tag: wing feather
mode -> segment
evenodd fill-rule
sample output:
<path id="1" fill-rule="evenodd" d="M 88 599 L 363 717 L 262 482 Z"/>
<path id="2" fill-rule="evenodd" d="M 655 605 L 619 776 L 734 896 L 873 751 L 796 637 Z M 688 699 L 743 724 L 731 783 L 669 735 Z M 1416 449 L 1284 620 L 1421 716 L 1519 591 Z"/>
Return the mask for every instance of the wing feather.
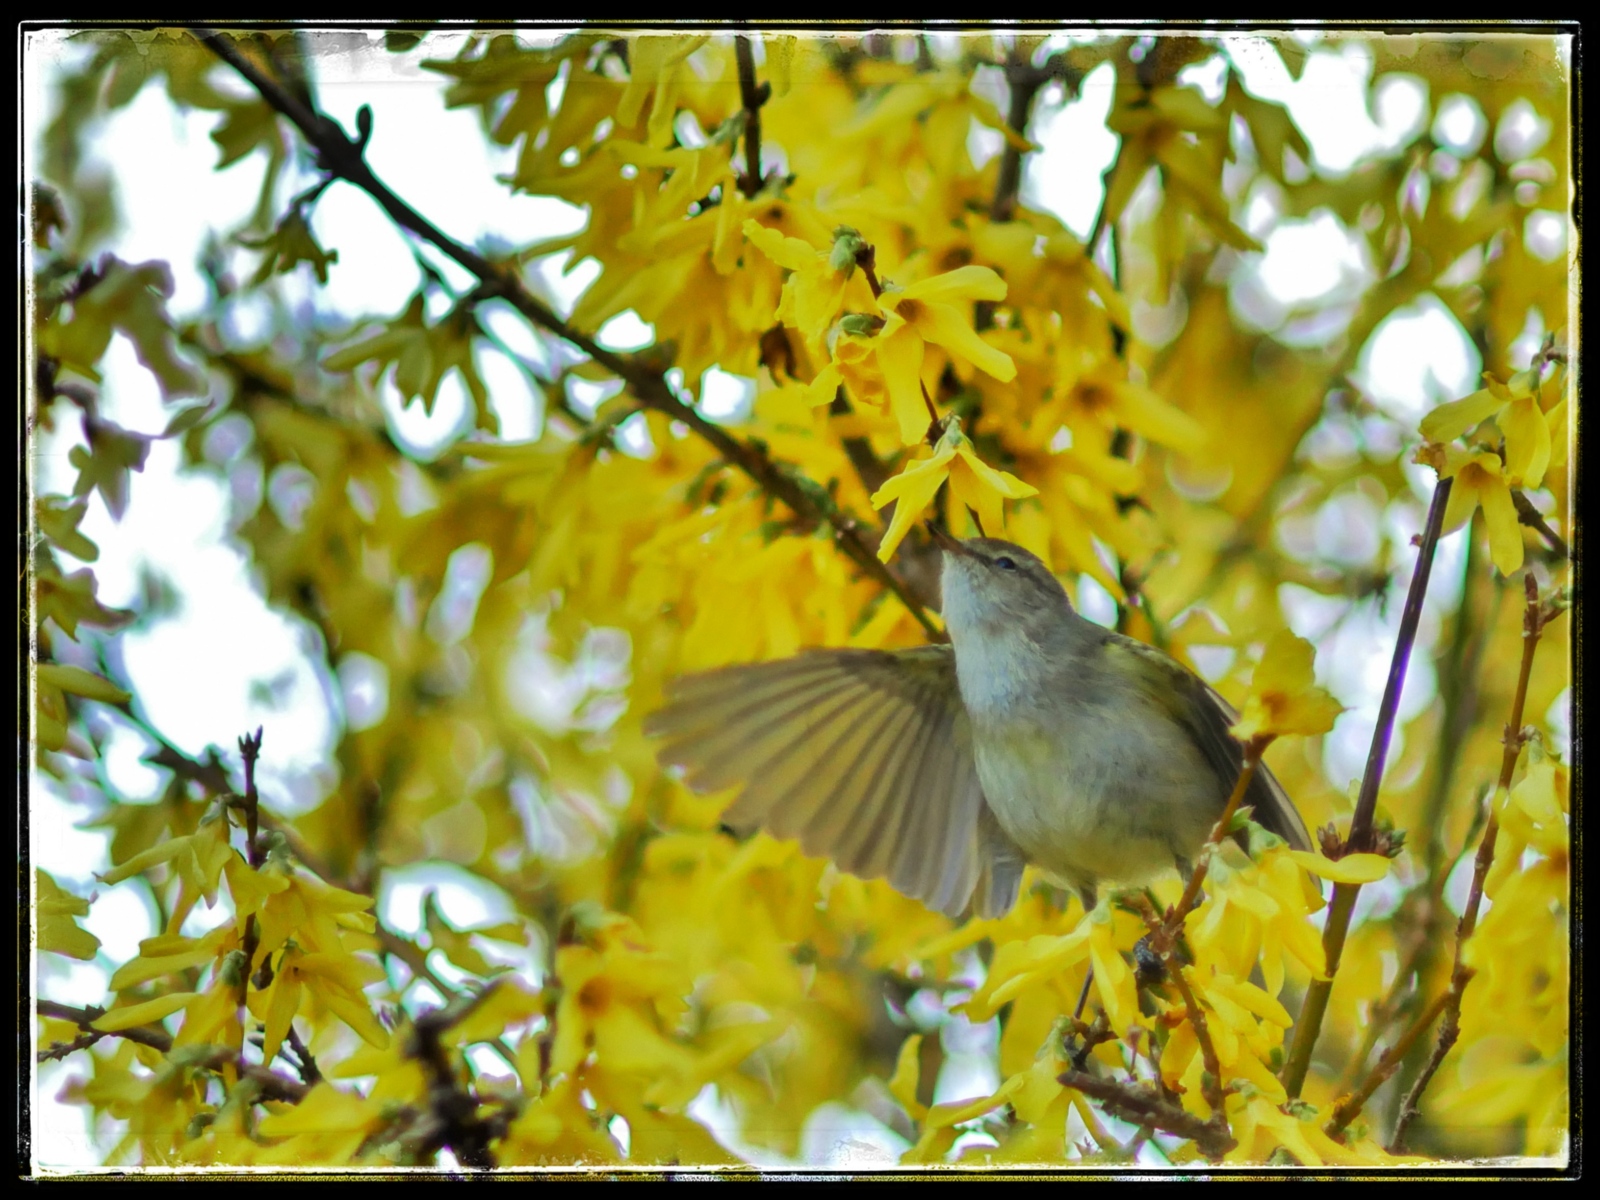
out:
<path id="1" fill-rule="evenodd" d="M 815 830 L 812 853 L 829 853 L 841 868 L 859 874 L 865 856 L 856 844 L 863 839 L 882 811 L 901 801 L 899 793 L 900 778 L 913 768 L 910 756 L 920 728 L 914 710 L 908 709 L 887 731 L 869 770 L 851 786 L 838 790 L 830 804 L 826 826 Z"/>
<path id="2" fill-rule="evenodd" d="M 761 827 L 777 836 L 798 838 L 806 853 L 832 856 L 840 868 L 866 878 L 887 877 L 895 887 L 954 917 L 971 908 L 995 916 L 1014 904 L 1022 857 L 988 814 L 972 755 L 970 727 L 956 687 L 953 652 L 944 645 L 900 651 L 844 650 L 814 651 L 783 661 L 735 666 L 685 677 L 668 684 L 666 706 L 646 719 L 645 732 L 662 739 L 660 761 L 683 769 L 686 784 L 700 793 L 743 785 L 724 819 L 739 830 Z"/>
<path id="3" fill-rule="evenodd" d="M 1311 851 L 1313 847 L 1309 832 L 1296 807 L 1272 771 L 1262 761 L 1245 795 L 1244 803 L 1254 809 L 1254 820 L 1264 828 L 1285 840 L 1294 850 Z M 1228 752 L 1226 762 L 1235 782 L 1243 762 L 1242 748 L 1227 730 L 1238 720 L 1238 712 L 1213 688 L 1197 680 L 1209 702 L 1205 723 L 1213 743 L 1220 741 Z M 1214 766 L 1218 761 L 1215 746 L 1202 746 Z"/>
<path id="4" fill-rule="evenodd" d="M 817 700 L 817 708 L 827 710 L 816 723 L 796 721 L 788 731 L 792 741 L 770 745 L 766 762 L 756 762 L 747 748 L 745 768 L 737 774 L 739 780 L 750 774 L 750 781 L 739 801 L 728 811 L 727 820 L 737 828 L 748 828 L 768 820 L 777 836 L 793 836 L 815 816 L 814 809 L 832 793 L 826 779 L 832 762 L 853 761 L 870 752 L 871 742 L 893 713 L 872 710 L 869 696 L 855 690 Z"/>
<path id="5" fill-rule="evenodd" d="M 1108 633 L 1106 637 L 1114 646 L 1160 668 L 1173 688 L 1161 695 L 1173 717 L 1182 723 L 1220 782 L 1219 812 L 1236 783 L 1243 765 L 1243 746 L 1228 732 L 1239 716 L 1221 695 L 1177 661 L 1157 649 L 1119 634 Z M 1253 820 L 1300 851 L 1312 849 L 1310 835 L 1294 804 L 1272 772 L 1263 762 L 1256 772 L 1242 802 L 1253 809 Z"/>

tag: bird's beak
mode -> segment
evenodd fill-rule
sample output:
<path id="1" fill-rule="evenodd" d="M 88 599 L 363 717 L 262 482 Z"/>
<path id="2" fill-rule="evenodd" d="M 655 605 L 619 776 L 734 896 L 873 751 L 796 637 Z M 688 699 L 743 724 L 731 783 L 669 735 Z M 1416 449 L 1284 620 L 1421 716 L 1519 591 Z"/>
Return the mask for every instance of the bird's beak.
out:
<path id="1" fill-rule="evenodd" d="M 944 552 L 960 556 L 972 557 L 972 552 L 960 541 L 952 536 L 934 521 L 930 520 L 924 523 L 932 539 Z"/>

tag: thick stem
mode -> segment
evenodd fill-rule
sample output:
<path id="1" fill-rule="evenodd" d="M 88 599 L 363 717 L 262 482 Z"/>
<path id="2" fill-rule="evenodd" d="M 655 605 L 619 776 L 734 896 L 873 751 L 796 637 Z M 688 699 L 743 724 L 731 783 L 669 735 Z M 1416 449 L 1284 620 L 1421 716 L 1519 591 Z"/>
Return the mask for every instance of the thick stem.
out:
<path id="1" fill-rule="evenodd" d="M 1368 851 L 1371 847 L 1373 819 L 1409 658 L 1415 641 L 1452 480 L 1442 478 L 1435 487 L 1400 625 L 1366 767 L 1346 843 L 1348 852 Z M 1325 977 L 1310 983 L 1295 1029 L 1294 1040 L 1281 1078 L 1291 1100 L 1300 1095 L 1333 986 L 1360 885 L 1339 883 L 1335 888 L 1324 930 Z"/>
<path id="2" fill-rule="evenodd" d="M 1167 1132 L 1192 1141 L 1201 1152 L 1213 1160 L 1220 1159 L 1238 1144 L 1217 1114 L 1210 1120 L 1203 1120 L 1175 1103 L 1166 1100 L 1153 1090 L 1133 1083 L 1119 1083 L 1070 1068 L 1057 1077 L 1062 1084 L 1100 1101 L 1108 1114 L 1148 1130 Z"/>
<path id="3" fill-rule="evenodd" d="M 1052 56 L 1043 67 L 1034 67 L 1022 47 L 1014 46 L 1008 56 L 1005 73 L 1010 92 L 1007 123 L 1018 138 L 1024 138 L 1035 98 L 1043 86 L 1052 78 L 1061 76 L 1063 72 L 1059 56 Z M 995 222 L 1010 221 L 1014 215 L 1020 194 L 1024 148 L 1008 139 L 1000 161 L 996 191 L 990 206 L 990 219 Z"/>
<path id="4" fill-rule="evenodd" d="M 735 40 L 737 66 L 745 123 L 744 141 L 746 158 L 746 168 L 739 185 L 745 196 L 752 197 L 758 193 L 763 185 L 761 162 L 761 123 L 760 110 L 770 93 L 770 85 L 757 85 L 751 38 L 740 34 Z"/>

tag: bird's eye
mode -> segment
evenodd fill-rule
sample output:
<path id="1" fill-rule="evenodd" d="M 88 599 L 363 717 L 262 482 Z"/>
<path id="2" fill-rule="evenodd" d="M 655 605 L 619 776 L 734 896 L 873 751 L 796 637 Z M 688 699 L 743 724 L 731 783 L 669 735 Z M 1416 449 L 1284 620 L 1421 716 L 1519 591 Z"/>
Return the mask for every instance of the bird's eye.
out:
<path id="1" fill-rule="evenodd" d="M 1005 570 L 1012 571 L 1016 570 L 1016 564 L 1014 560 L 1008 556 L 1002 556 L 993 560 L 995 565 L 999 568 Z"/>

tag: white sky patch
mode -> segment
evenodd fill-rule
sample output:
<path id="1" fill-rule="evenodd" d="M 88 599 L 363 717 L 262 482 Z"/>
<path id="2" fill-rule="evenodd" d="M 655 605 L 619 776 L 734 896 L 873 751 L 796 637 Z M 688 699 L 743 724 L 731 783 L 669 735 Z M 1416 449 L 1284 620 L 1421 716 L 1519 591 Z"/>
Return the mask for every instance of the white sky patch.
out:
<path id="1" fill-rule="evenodd" d="M 807 1164 L 843 1168 L 887 1167 L 898 1165 L 900 1156 L 910 1147 L 906 1140 L 871 1115 L 838 1102 L 828 1102 L 815 1109 L 807 1118 L 801 1137 L 801 1160 Z"/>
<path id="2" fill-rule="evenodd" d="M 639 350 L 652 344 L 655 340 L 655 331 L 652 325 L 642 320 L 634 310 L 629 309 L 611 318 L 602 325 L 596 334 L 596 340 L 603 346 L 614 351 L 627 352 Z"/>
<path id="3" fill-rule="evenodd" d="M 393 381 L 393 370 L 387 369 L 377 390 L 392 433 L 403 448 L 416 457 L 425 461 L 435 458 L 458 439 L 472 420 L 472 402 L 458 372 L 453 370 L 442 377 L 431 408 L 419 397 L 403 399 Z"/>
<path id="4" fill-rule="evenodd" d="M 458 929 L 513 920 L 516 915 L 514 906 L 506 895 L 482 877 L 452 864 L 433 862 L 423 862 L 386 868 L 381 877 L 376 913 L 386 926 L 407 936 L 423 933 L 423 901 L 428 892 L 434 892 L 437 909 L 448 923 Z"/>
<path id="5" fill-rule="evenodd" d="M 1087 619 L 1106 628 L 1115 628 L 1117 616 L 1117 602 L 1107 589 L 1089 574 L 1085 573 L 1079 576 L 1077 592 L 1077 606 L 1079 613 Z"/>
<path id="6" fill-rule="evenodd" d="M 700 410 L 709 419 L 721 421 L 729 420 L 748 411 L 755 395 L 755 383 L 748 378 L 731 374 L 713 366 L 702 375 Z"/>
<path id="7" fill-rule="evenodd" d="M 1380 81 L 1369 109 L 1368 93 L 1373 67 L 1372 51 L 1360 41 L 1352 41 L 1336 49 L 1314 49 L 1307 55 L 1301 77 L 1294 81 L 1270 40 L 1252 34 L 1223 39 L 1247 90 L 1258 97 L 1284 104 L 1311 146 L 1315 166 L 1331 174 L 1344 174 L 1367 154 L 1396 151 L 1420 132 L 1427 113 L 1427 91 L 1422 81 L 1411 76 L 1391 75 Z"/>
<path id="8" fill-rule="evenodd" d="M 1433 138 L 1459 156 L 1466 157 L 1476 153 L 1488 130 L 1487 121 L 1477 101 L 1467 95 L 1453 94 L 1444 98 L 1438 106 L 1432 129 Z"/>
<path id="9" fill-rule="evenodd" d="M 1279 302 L 1287 306 L 1297 306 L 1321 299 L 1338 290 L 1359 288 L 1367 271 L 1359 246 L 1331 211 L 1319 209 L 1307 220 L 1284 220 L 1269 235 L 1258 269 L 1262 284 Z"/>
<path id="10" fill-rule="evenodd" d="M 264 175 L 265 155 L 253 154 L 222 171 L 215 170 L 220 151 L 209 135 L 222 119 L 216 112 L 198 110 L 178 111 L 160 86 L 145 86 L 130 104 L 107 115 L 84 147 L 87 160 L 101 160 L 115 181 L 120 223 L 104 247 L 128 263 L 163 260 L 173 264 L 175 290 L 168 307 L 176 319 L 198 315 L 209 295 L 204 277 L 194 267 L 208 233 L 218 236 L 245 221 L 254 207 Z"/>
<path id="11" fill-rule="evenodd" d="M 1430 407 L 1474 391 L 1482 368 L 1481 356 L 1454 315 L 1434 296 L 1427 293 L 1412 304 L 1396 311 L 1381 321 L 1361 354 L 1355 377 L 1369 396 L 1394 418 L 1413 427 Z"/>
<path id="12" fill-rule="evenodd" d="M 1519 97 L 1506 107 L 1496 128 L 1494 147 L 1496 155 L 1502 162 L 1512 162 L 1527 158 L 1540 150 L 1548 139 L 1551 129 L 1550 121 L 1540 116 L 1528 100 Z"/>
<path id="13" fill-rule="evenodd" d="M 1041 152 L 1026 159 L 1021 195 L 1024 203 L 1034 205 L 1059 217 L 1073 232 L 1086 239 L 1092 228 L 1104 194 L 1102 176 L 1115 157 L 1121 139 L 1105 126 L 1116 84 L 1114 68 L 1107 62 L 1089 73 L 1082 82 L 1079 98 L 1062 105 L 1060 89 L 1047 89 L 1030 128 L 1030 138 L 1041 147 Z"/>
<path id="14" fill-rule="evenodd" d="M 508 443 L 529 440 L 536 436 L 543 411 L 542 395 L 536 395 L 535 386 L 524 367 L 499 351 L 480 346 L 475 350 L 479 373 L 488 393 L 490 406 L 500 424 L 499 436 Z"/>

